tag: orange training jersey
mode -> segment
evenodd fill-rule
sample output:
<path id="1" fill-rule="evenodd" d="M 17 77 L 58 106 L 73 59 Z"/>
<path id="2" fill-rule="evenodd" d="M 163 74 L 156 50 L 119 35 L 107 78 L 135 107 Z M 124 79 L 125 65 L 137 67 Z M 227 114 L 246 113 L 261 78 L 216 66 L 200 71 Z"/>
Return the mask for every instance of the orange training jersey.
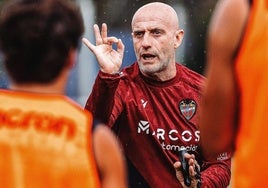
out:
<path id="1" fill-rule="evenodd" d="M 253 0 L 252 6 L 244 36 L 236 63 L 236 70 L 239 88 L 240 90 L 240 117 L 239 130 L 236 145 L 236 151 L 234 161 L 234 187 L 241 187 L 245 188 L 250 187 L 267 187 L 268 167 L 268 115 L 268 0 Z"/>
<path id="2" fill-rule="evenodd" d="M 100 187 L 96 166 L 93 158 L 91 129 L 92 121 L 92 117 L 81 108 L 66 97 L 62 96 L 56 96 L 15 92 L 3 90 L 0 90 L 0 187 L 9 188 L 79 188 L 93 188 Z"/>

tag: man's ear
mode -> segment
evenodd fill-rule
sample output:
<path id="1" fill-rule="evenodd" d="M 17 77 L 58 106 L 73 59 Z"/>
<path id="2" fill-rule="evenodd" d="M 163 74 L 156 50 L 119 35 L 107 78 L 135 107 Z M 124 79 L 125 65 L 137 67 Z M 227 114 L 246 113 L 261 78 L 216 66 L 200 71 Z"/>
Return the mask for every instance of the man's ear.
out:
<path id="1" fill-rule="evenodd" d="M 174 48 L 178 48 L 181 44 L 184 36 L 184 32 L 181 28 L 180 30 L 177 30 L 175 34 L 175 37 Z"/>
<path id="2" fill-rule="evenodd" d="M 67 67 L 72 68 L 74 67 L 77 61 L 78 55 L 78 50 L 73 48 L 72 47 L 69 51 L 67 59 L 66 58 L 67 63 Z"/>

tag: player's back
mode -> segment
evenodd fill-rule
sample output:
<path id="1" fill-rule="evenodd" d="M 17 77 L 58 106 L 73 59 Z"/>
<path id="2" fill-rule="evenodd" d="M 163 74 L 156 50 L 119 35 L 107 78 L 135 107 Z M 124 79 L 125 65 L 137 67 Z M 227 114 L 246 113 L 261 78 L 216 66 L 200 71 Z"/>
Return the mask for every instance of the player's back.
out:
<path id="1" fill-rule="evenodd" d="M 10 188 L 27 188 L 36 187 L 40 188 L 45 187 L 55 188 L 62 187 L 99 187 L 99 180 L 93 154 L 91 139 L 91 132 L 92 118 L 90 114 L 86 114 L 81 108 L 66 97 L 60 96 L 53 96 L 14 92 L 1 90 L 0 95 L 0 183 L 1 187 Z"/>

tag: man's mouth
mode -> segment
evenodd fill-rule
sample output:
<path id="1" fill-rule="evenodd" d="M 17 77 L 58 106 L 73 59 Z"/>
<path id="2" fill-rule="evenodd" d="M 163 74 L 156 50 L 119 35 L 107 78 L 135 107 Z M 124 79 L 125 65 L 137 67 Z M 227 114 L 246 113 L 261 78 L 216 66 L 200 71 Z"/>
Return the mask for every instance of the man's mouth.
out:
<path id="1" fill-rule="evenodd" d="M 141 57 L 145 60 L 151 60 L 155 58 L 157 56 L 150 54 L 142 54 L 142 56 Z"/>

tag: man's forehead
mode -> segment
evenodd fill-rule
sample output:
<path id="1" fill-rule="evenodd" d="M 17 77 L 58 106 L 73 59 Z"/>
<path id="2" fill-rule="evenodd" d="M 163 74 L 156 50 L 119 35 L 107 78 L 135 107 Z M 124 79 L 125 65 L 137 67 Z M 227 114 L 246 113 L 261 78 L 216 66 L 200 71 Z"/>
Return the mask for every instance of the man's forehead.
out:
<path id="1" fill-rule="evenodd" d="M 145 26 L 141 25 L 140 26 L 136 26 L 135 28 L 135 26 L 131 29 L 134 31 L 145 31 L 160 30 L 165 30 L 168 28 L 164 26 L 154 25 L 143 25 Z"/>
<path id="2" fill-rule="evenodd" d="M 149 17 L 151 18 L 145 17 L 141 17 L 134 20 L 133 19 L 132 27 L 133 31 L 135 29 L 151 29 L 162 28 L 162 29 L 166 28 L 170 26 L 170 24 L 167 20 L 166 18 L 156 17 Z"/>

